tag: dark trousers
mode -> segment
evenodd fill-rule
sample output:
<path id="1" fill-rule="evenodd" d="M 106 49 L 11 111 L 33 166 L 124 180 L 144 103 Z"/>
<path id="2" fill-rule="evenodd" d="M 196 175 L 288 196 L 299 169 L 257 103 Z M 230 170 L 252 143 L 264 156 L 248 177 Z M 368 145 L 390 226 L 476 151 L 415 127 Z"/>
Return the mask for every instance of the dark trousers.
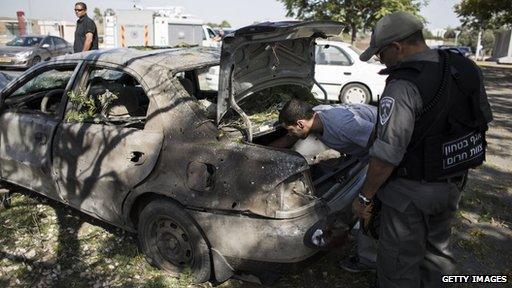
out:
<path id="1" fill-rule="evenodd" d="M 411 202 L 402 213 L 383 202 L 381 213 L 381 222 L 377 262 L 378 266 L 378 273 L 379 287 L 405 287 L 409 288 L 420 287 L 442 287 L 441 277 L 454 271 L 454 260 L 448 249 L 451 227 L 450 223 L 454 215 L 455 208 L 447 205 L 437 213 L 433 214 L 424 212 Z"/>

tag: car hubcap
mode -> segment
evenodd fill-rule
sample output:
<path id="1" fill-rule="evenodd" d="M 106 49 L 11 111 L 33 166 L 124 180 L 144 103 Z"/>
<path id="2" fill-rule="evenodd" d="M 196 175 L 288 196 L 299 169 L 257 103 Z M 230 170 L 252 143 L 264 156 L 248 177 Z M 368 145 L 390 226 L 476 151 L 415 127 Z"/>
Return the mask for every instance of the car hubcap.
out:
<path id="1" fill-rule="evenodd" d="M 152 238 L 156 240 L 156 246 L 161 256 L 175 266 L 182 268 L 193 265 L 193 251 L 189 237 L 185 230 L 180 227 L 173 221 L 169 219 L 160 219 L 154 223 L 152 231 Z"/>
<path id="2" fill-rule="evenodd" d="M 345 94 L 345 100 L 347 103 L 362 104 L 366 103 L 367 96 L 365 91 L 362 88 L 358 87 L 351 87 Z"/>

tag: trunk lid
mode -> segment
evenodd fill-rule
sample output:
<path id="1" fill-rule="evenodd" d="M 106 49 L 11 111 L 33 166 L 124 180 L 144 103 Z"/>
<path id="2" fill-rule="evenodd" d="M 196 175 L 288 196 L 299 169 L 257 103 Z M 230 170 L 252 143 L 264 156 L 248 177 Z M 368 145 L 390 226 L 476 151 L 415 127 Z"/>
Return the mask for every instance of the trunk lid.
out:
<path id="1" fill-rule="evenodd" d="M 217 107 L 217 124 L 221 120 L 225 113 L 246 97 L 257 91 L 277 85 L 293 84 L 311 88 L 314 83 L 315 56 L 314 58 L 315 39 L 338 35 L 342 30 L 342 23 L 331 21 L 314 21 L 308 22 L 289 21 L 285 22 L 267 22 L 242 28 L 225 37 L 222 47 L 221 55 L 219 85 Z"/>

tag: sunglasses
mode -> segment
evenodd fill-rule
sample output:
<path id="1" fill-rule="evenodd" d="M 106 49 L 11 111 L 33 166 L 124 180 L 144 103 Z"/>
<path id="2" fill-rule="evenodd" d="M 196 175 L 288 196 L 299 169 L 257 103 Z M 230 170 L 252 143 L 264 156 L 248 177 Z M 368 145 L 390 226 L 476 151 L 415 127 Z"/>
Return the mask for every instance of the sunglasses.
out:
<path id="1" fill-rule="evenodd" d="M 86 10 L 84 9 L 74 9 L 75 12 L 80 12 Z"/>

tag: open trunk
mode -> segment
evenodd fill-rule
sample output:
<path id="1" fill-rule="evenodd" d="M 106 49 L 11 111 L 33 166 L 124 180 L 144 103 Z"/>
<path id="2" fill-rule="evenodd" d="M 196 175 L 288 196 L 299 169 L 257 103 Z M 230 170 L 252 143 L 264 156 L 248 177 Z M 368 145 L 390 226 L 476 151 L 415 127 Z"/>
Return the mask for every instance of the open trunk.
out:
<path id="1" fill-rule="evenodd" d="M 344 155 L 326 146 L 313 134 L 307 138 L 299 141 L 289 148 L 302 155 L 309 165 L 315 196 L 320 198 L 329 199 L 356 175 L 367 163 L 363 163 L 355 157 Z M 255 93 L 240 103 L 240 107 L 247 115 L 251 122 L 252 138 L 252 143 L 268 147 L 273 141 L 285 136 L 287 132 L 278 122 L 279 109 L 291 98 L 298 98 L 315 105 L 316 101 L 309 89 L 293 85 L 281 85 L 283 86 L 272 87 Z M 246 141 L 247 128 L 240 115 L 231 110 L 231 115 L 227 114 L 220 126 L 225 135 L 236 141 Z"/>

